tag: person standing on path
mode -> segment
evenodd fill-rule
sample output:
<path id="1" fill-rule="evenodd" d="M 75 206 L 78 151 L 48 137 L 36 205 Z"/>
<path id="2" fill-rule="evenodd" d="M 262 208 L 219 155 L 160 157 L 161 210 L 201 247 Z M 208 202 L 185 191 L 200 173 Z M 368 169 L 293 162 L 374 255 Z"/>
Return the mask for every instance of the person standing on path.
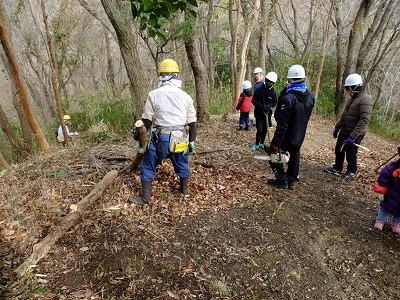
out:
<path id="1" fill-rule="evenodd" d="M 272 163 L 270 164 L 275 175 L 276 179 L 268 179 L 267 184 L 275 187 L 294 190 L 294 183 L 298 178 L 300 163 L 300 150 L 304 140 L 308 123 L 315 103 L 315 97 L 308 89 L 305 83 L 306 76 L 304 68 L 300 65 L 294 65 L 289 68 L 287 77 L 288 81 L 288 85 L 280 100 L 279 112 L 276 119 L 277 124 L 268 154 L 272 154 L 289 152 L 290 156 L 286 172 L 282 163 Z"/>
<path id="2" fill-rule="evenodd" d="M 258 67 L 256 67 L 253 73 L 254 77 L 254 94 L 256 90 L 264 84 L 264 77 L 262 68 Z"/>
<path id="3" fill-rule="evenodd" d="M 345 84 L 344 85 L 347 92 L 351 97 L 347 103 L 343 112 L 333 131 L 333 137 L 337 139 L 335 150 L 335 164 L 331 167 L 324 168 L 324 171 L 335 175 L 342 175 L 343 168 L 345 157 L 347 162 L 347 170 L 343 176 L 347 179 L 355 178 L 357 173 L 357 156 L 358 148 L 355 144 L 360 145 L 366 134 L 373 108 L 373 101 L 368 93 L 364 89 L 362 78 L 359 74 L 350 74 L 345 80 Z"/>
<path id="4" fill-rule="evenodd" d="M 147 149 L 138 149 L 145 152 L 143 159 L 140 165 L 142 196 L 132 196 L 128 199 L 133 203 L 141 205 L 149 204 L 152 190 L 152 181 L 156 173 L 157 167 L 166 158 L 171 158 L 175 173 L 180 177 L 180 185 L 179 190 L 180 194 L 185 195 L 188 193 L 188 184 L 190 172 L 187 156 L 194 153 L 194 142 L 196 139 L 196 112 L 194 107 L 193 100 L 188 94 L 181 89 L 181 82 L 178 78 L 180 71 L 177 63 L 171 59 L 167 59 L 161 62 L 159 69 L 160 79 L 159 87 L 149 93 L 147 99 L 142 116 L 142 120 L 147 130 L 150 131 L 151 138 Z M 187 123 L 188 131 L 186 128 Z"/>
<path id="5" fill-rule="evenodd" d="M 269 72 L 266 76 L 264 80 L 264 84 L 256 90 L 253 96 L 252 102 L 255 108 L 254 110 L 254 114 L 256 121 L 256 139 L 255 143 L 251 148 L 252 152 L 259 148 L 265 149 L 264 143 L 267 133 L 269 129 L 272 125 L 272 109 L 276 106 L 277 100 L 276 92 L 273 87 L 277 80 L 277 74 L 274 72 Z"/>

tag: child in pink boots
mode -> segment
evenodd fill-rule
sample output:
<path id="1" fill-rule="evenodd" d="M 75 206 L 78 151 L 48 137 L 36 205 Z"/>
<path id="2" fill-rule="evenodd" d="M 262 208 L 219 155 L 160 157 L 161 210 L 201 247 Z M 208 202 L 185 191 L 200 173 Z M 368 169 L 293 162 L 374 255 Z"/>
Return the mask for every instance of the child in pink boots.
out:
<path id="1" fill-rule="evenodd" d="M 388 216 L 391 215 L 392 217 L 392 222 L 391 227 L 393 233 L 400 234 L 400 159 L 390 163 L 384 167 L 379 176 L 377 181 L 374 185 L 374 191 L 378 193 L 378 196 L 381 200 L 379 209 L 374 228 L 379 230 L 383 230 L 382 229 Z M 398 150 L 400 156 L 400 144 Z"/>

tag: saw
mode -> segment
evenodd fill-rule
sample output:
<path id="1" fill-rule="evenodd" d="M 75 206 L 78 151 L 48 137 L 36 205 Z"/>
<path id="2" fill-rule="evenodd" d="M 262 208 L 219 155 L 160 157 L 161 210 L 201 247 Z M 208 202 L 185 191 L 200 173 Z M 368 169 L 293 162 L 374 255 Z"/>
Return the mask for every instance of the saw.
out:
<path id="1" fill-rule="evenodd" d="M 290 159 L 289 154 L 290 153 L 283 154 L 282 152 L 281 154 L 277 153 L 276 154 L 272 154 L 268 156 L 266 155 L 262 155 L 254 156 L 254 159 L 261 160 L 270 161 L 273 163 L 288 163 L 289 159 Z"/>

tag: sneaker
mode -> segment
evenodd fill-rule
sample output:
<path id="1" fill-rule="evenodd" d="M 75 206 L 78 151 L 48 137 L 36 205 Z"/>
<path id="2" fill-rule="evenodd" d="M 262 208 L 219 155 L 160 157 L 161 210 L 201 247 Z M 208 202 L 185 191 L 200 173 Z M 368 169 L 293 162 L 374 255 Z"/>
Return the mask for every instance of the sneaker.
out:
<path id="1" fill-rule="evenodd" d="M 380 220 L 376 220 L 375 224 L 374 225 L 374 229 L 382 230 L 385 223 L 384 221 Z"/>
<path id="2" fill-rule="evenodd" d="M 286 189 L 290 188 L 288 186 L 288 181 L 286 180 L 273 179 L 269 179 L 268 181 L 267 179 L 267 184 L 272 186 L 275 187 Z"/>
<path id="3" fill-rule="evenodd" d="M 344 178 L 348 179 L 352 179 L 356 177 L 356 173 L 355 173 L 348 171 L 344 174 Z"/>
<path id="4" fill-rule="evenodd" d="M 263 149 L 265 149 L 265 148 L 264 144 L 260 144 L 259 147 Z"/>
<path id="5" fill-rule="evenodd" d="M 393 222 L 391 226 L 392 230 L 393 233 L 400 234 L 400 224 L 395 222 Z"/>
<path id="6" fill-rule="evenodd" d="M 257 150 L 260 146 L 255 144 L 255 145 L 252 146 L 251 149 L 253 151 Z"/>
<path id="7" fill-rule="evenodd" d="M 324 169 L 324 173 L 325 172 L 337 175 L 342 175 L 342 172 L 337 170 L 332 167 L 328 167 Z"/>

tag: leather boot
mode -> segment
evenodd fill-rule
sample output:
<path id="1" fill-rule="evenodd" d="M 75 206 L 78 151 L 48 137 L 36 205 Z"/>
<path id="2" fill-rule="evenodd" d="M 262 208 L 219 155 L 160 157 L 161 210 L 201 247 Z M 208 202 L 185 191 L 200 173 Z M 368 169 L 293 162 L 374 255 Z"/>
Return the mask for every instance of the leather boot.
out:
<path id="1" fill-rule="evenodd" d="M 188 178 L 184 178 L 180 177 L 180 185 L 179 192 L 183 195 L 187 195 L 188 191 Z"/>
<path id="2" fill-rule="evenodd" d="M 143 195 L 141 196 L 130 196 L 129 198 L 130 202 L 134 203 L 138 205 L 145 205 L 149 204 L 151 196 L 152 183 L 151 181 L 149 182 L 141 181 Z"/>

